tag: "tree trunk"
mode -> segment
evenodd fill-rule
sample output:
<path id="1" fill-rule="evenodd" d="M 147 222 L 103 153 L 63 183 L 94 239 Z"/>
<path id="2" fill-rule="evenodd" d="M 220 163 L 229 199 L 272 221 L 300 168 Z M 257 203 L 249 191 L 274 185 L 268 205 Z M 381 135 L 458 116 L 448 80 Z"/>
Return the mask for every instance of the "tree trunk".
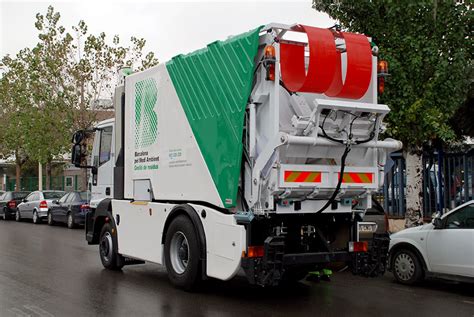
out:
<path id="1" fill-rule="evenodd" d="M 21 191 L 21 167 L 23 163 L 19 156 L 18 150 L 15 150 L 15 155 L 16 173 L 16 178 L 15 191 Z"/>
<path id="2" fill-rule="evenodd" d="M 46 165 L 46 183 L 45 181 L 46 190 L 50 190 L 51 188 L 51 175 L 52 165 L 51 161 L 48 161 Z"/>
<path id="3" fill-rule="evenodd" d="M 15 191 L 20 191 L 21 189 L 21 164 L 19 160 L 20 159 L 16 159 L 16 180 Z"/>
<path id="4" fill-rule="evenodd" d="M 422 179 L 423 171 L 421 149 L 417 149 L 410 151 L 405 151 L 404 153 L 406 165 L 406 202 L 405 227 L 407 228 L 423 224 L 423 208 L 422 199 L 423 195 L 422 186 Z"/>

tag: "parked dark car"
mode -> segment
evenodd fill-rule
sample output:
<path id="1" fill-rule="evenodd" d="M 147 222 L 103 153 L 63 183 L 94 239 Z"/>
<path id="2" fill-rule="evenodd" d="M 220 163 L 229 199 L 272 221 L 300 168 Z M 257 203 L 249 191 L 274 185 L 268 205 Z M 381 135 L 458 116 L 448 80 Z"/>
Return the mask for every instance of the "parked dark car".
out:
<path id="1" fill-rule="evenodd" d="M 371 222 L 375 222 L 377 224 L 377 228 L 376 233 L 385 233 L 389 231 L 388 224 L 388 217 L 380 203 L 374 198 L 372 200 L 372 208 L 367 209 L 367 210 L 363 219 L 363 221 Z"/>
<path id="2" fill-rule="evenodd" d="M 15 220 L 17 221 L 21 221 L 26 218 L 32 220 L 34 224 L 38 224 L 42 222 L 47 216 L 48 211 L 52 205 L 52 201 L 60 198 L 66 193 L 63 191 L 43 190 L 45 191 L 35 191 L 31 193 L 17 206 Z"/>
<path id="3" fill-rule="evenodd" d="M 15 215 L 17 206 L 29 193 L 30 192 L 16 192 L 8 191 L 1 194 L 0 195 L 0 212 L 2 216 L 3 220 L 13 219 Z"/>
<path id="4" fill-rule="evenodd" d="M 84 225 L 86 213 L 89 211 L 89 205 L 90 193 L 86 192 L 81 192 L 75 191 L 66 194 L 58 200 L 54 200 L 51 205 L 50 209 L 48 213 L 48 224 L 53 225 L 56 223 L 65 223 L 67 227 L 71 229 L 75 227 Z"/>

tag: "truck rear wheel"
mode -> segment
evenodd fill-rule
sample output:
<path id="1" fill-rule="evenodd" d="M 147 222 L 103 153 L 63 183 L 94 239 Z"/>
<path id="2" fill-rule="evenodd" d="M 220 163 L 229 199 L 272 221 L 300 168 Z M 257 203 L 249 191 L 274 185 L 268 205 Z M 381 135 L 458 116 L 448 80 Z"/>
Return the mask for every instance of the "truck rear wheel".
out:
<path id="1" fill-rule="evenodd" d="M 121 255 L 117 251 L 117 238 L 113 230 L 112 226 L 107 222 L 102 228 L 100 235 L 99 244 L 99 248 L 101 261 L 103 265 L 106 269 L 115 270 L 120 270 L 123 266 L 123 260 Z"/>
<path id="2" fill-rule="evenodd" d="M 189 218 L 183 215 L 180 215 L 172 221 L 166 234 L 165 247 L 165 261 L 166 267 L 170 281 L 176 286 L 189 291 L 193 289 L 200 281 L 200 261 L 199 256 L 200 252 L 197 235 L 193 225 Z"/>

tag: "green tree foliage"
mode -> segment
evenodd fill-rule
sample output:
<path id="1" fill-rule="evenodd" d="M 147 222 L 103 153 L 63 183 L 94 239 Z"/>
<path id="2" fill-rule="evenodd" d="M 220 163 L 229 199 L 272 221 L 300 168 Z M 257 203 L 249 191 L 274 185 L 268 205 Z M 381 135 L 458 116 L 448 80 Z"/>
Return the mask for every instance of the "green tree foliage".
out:
<path id="1" fill-rule="evenodd" d="M 20 163 L 28 158 L 46 164 L 49 175 L 51 161 L 69 151 L 71 134 L 74 130 L 89 127 L 95 120 L 94 106 L 100 101 L 112 98 L 118 70 L 123 67 L 134 67 L 141 70 L 159 64 L 152 51 L 144 56 L 143 52 L 146 41 L 140 38 L 132 37 L 130 46 L 121 46 L 119 36 L 115 34 L 110 44 L 104 32 L 97 35 L 89 34 L 85 22 L 81 21 L 68 32 L 60 23 L 60 14 L 50 5 L 45 15 L 37 13 L 35 27 L 38 32 L 38 44 L 32 49 L 25 49 L 18 53 L 14 59 L 9 56 L 3 57 L 1 64 L 7 70 L 1 80 L 0 90 L 0 122 L 7 122 L 0 133 L 1 143 L 0 150 L 2 155 L 7 157 L 17 153 Z"/>
<path id="2" fill-rule="evenodd" d="M 335 1 L 325 0 L 313 0 L 313 7 L 317 10 L 325 12 L 339 23 L 344 29 L 365 34 L 371 37 L 380 50 L 380 58 L 388 61 L 390 76 L 386 84 L 385 91 L 380 98 L 382 103 L 388 104 L 392 110 L 387 117 L 388 127 L 387 134 L 403 141 L 406 161 L 406 197 L 407 207 L 405 215 L 407 227 L 422 223 L 423 214 L 422 205 L 422 166 L 421 151 L 434 142 L 448 144 L 457 140 L 464 129 L 456 129 L 455 114 L 468 113 L 459 110 L 468 96 L 469 74 L 472 67 L 472 11 L 467 3 L 454 1 L 424 0 L 420 1 L 348 0 Z"/>
<path id="3" fill-rule="evenodd" d="M 30 57 L 32 53 L 29 49 L 24 49 L 18 53 L 16 58 L 12 59 L 7 56 L 3 60 L 3 64 L 7 66 L 9 70 L 0 80 L 0 145 L 0 157 L 5 158 L 14 157 L 16 168 L 16 188 L 20 190 L 21 186 L 20 182 L 21 168 L 28 159 L 28 155 L 26 151 L 27 133 L 23 133 L 32 127 L 32 120 L 28 112 L 22 110 L 30 107 L 31 92 L 29 89 L 28 82 L 24 80 L 28 75 L 28 66 L 27 61 Z"/>
<path id="4" fill-rule="evenodd" d="M 457 138 L 450 120 L 466 98 L 469 84 L 468 77 L 472 64 L 472 12 L 466 3 L 451 1 L 415 1 L 351 0 L 340 1 L 314 0 L 313 5 L 316 10 L 326 12 L 346 29 L 371 36 L 380 49 L 380 58 L 388 60 L 391 76 L 386 84 L 385 92 L 381 97 L 381 101 L 388 104 L 392 110 L 388 117 L 389 128 L 388 133 L 392 136 L 403 141 L 408 150 L 417 150 L 435 140 L 450 142 Z"/>

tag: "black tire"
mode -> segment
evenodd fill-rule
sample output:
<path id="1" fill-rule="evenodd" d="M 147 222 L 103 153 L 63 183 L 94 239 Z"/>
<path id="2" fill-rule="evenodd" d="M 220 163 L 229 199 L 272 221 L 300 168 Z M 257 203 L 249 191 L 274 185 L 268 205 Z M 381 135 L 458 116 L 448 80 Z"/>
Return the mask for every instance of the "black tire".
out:
<path id="1" fill-rule="evenodd" d="M 201 280 L 201 273 L 200 249 L 196 232 L 191 220 L 186 216 L 180 215 L 172 221 L 166 233 L 165 248 L 165 263 L 169 278 L 172 284 L 185 290 L 190 291 L 196 288 Z"/>
<path id="2" fill-rule="evenodd" d="M 20 222 L 22 221 L 21 214 L 19 210 L 17 209 L 15 216 L 15 221 Z"/>
<path id="3" fill-rule="evenodd" d="M 419 258 L 415 253 L 410 250 L 406 249 L 399 249 L 393 256 L 391 265 L 393 274 L 395 278 L 399 283 L 407 285 L 412 285 L 418 282 L 422 279 L 424 274 L 423 267 Z"/>
<path id="4" fill-rule="evenodd" d="M 51 226 L 53 226 L 55 224 L 52 213 L 50 212 L 48 212 L 47 219 L 47 224 Z"/>
<path id="5" fill-rule="evenodd" d="M 35 209 L 33 212 L 32 220 L 34 224 L 40 224 L 41 222 L 41 218 L 39 216 L 37 211 Z"/>
<path id="6" fill-rule="evenodd" d="M 99 244 L 99 250 L 100 258 L 104 268 L 115 271 L 120 270 L 124 265 L 124 260 L 122 256 L 117 252 L 117 241 L 116 232 L 108 222 L 102 228 L 100 235 Z"/>
<path id="7" fill-rule="evenodd" d="M 9 215 L 8 217 L 7 212 L 5 208 L 4 207 L 3 212 L 2 218 L 4 221 L 9 220 Z"/>
<path id="8" fill-rule="evenodd" d="M 69 229 L 73 229 L 77 227 L 76 226 L 74 216 L 72 213 L 73 212 L 68 212 L 67 216 L 66 220 L 67 218 L 67 226 Z"/>

